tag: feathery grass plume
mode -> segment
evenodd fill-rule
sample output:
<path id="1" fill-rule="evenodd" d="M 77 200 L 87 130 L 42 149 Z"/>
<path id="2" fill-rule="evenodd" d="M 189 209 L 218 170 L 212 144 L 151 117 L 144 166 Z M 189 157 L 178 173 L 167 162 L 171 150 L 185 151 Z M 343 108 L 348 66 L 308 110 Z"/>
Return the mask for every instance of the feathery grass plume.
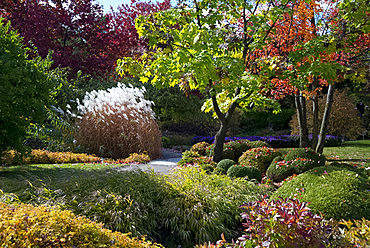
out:
<path id="1" fill-rule="evenodd" d="M 146 152 L 152 159 L 160 157 L 161 153 L 161 134 L 155 119 L 153 110 L 151 108 L 152 102 L 144 99 L 145 88 L 135 88 L 131 86 L 128 87 L 118 82 L 118 86 L 107 90 L 92 91 L 86 94 L 82 103 L 78 103 L 78 110 L 80 114 L 78 124 L 78 129 L 75 141 L 90 153 L 97 154 L 104 157 L 119 158 L 126 158 L 132 153 L 141 153 Z"/>

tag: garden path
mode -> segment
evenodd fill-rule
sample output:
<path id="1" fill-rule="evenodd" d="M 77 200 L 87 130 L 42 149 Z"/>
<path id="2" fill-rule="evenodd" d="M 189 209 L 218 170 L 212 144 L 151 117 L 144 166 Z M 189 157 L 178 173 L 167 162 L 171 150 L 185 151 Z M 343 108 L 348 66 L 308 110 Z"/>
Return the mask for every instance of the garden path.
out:
<path id="1" fill-rule="evenodd" d="M 120 167 L 116 168 L 116 170 L 124 172 L 124 171 L 141 170 L 145 171 L 154 169 L 154 173 L 155 172 L 167 174 L 175 167 L 177 166 L 177 162 L 181 160 L 182 154 L 182 153 L 177 151 L 168 149 L 163 149 L 162 147 L 162 158 L 160 159 L 153 160 L 147 164 L 132 164 L 128 166 Z"/>

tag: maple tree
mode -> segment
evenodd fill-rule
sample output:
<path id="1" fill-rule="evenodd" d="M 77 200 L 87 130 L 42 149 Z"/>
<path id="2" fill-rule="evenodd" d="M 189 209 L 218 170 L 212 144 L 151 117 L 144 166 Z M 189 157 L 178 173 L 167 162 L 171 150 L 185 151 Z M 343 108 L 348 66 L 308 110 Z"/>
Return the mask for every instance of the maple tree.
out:
<path id="1" fill-rule="evenodd" d="M 129 74 L 140 77 L 142 82 L 149 82 L 158 87 L 171 87 L 179 84 L 181 88 L 191 90 L 196 89 L 210 97 L 203 107 L 205 111 L 213 111 L 220 122 L 220 129 L 216 134 L 213 161 L 220 161 L 222 157 L 223 145 L 227 129 L 235 109 L 239 105 L 248 109 L 252 104 L 254 108 L 262 108 L 266 107 L 278 109 L 279 105 L 270 98 L 260 93 L 261 83 L 255 71 L 258 66 L 258 61 L 253 53 L 257 48 L 265 46 L 265 40 L 274 28 L 274 24 L 286 9 L 289 1 L 263 3 L 259 1 L 254 2 L 238 1 L 219 1 L 213 2 L 205 1 L 195 1 L 189 4 L 184 1 L 179 2 L 177 7 L 164 11 L 160 11 L 148 16 L 137 18 L 136 28 L 140 36 L 149 40 L 150 51 L 135 59 L 128 57 L 118 61 L 118 70 L 121 75 Z"/>
<path id="2" fill-rule="evenodd" d="M 104 13 L 102 7 L 91 0 L 54 1 L 50 0 L 43 1 L 37 0 L 15 1 L 9 0 L 5 0 L 0 3 L 0 9 L 4 17 L 11 22 L 12 27 L 18 30 L 27 46 L 32 46 L 30 42 L 36 47 L 38 52 L 41 57 L 45 58 L 50 50 L 52 50 L 53 67 L 70 67 L 72 70 L 72 75 L 76 75 L 79 70 L 84 75 L 95 75 L 100 77 L 109 76 L 114 69 L 117 59 L 131 54 L 131 51 L 144 49 L 146 42 L 138 40 L 136 31 L 134 29 L 134 20 L 137 15 L 144 15 L 160 9 L 164 9 L 169 8 L 169 0 L 156 4 L 132 1 L 130 5 L 123 5 L 118 8 L 118 12 Z"/>
<path id="3" fill-rule="evenodd" d="M 363 54 L 369 47 L 368 39 L 369 35 L 368 28 L 368 14 L 360 14 L 357 18 L 350 20 L 344 3 L 333 1 L 316 2 L 294 1 L 292 5 L 292 13 L 286 16 L 276 24 L 276 32 L 270 36 L 271 41 L 268 49 L 263 50 L 264 56 L 273 67 L 273 81 L 276 87 L 272 92 L 278 98 L 287 93 L 294 93 L 298 120 L 300 128 L 300 147 L 308 147 L 308 137 L 306 99 L 312 100 L 313 111 L 312 148 L 321 153 L 323 151 L 328 123 L 334 94 L 335 84 L 343 80 L 349 70 L 353 65 L 354 54 Z M 328 86 L 328 91 L 326 103 L 320 129 L 318 113 L 319 113 L 317 96 L 324 86 Z M 351 78 L 355 80 L 361 80 L 362 75 L 356 71 L 358 75 Z"/>

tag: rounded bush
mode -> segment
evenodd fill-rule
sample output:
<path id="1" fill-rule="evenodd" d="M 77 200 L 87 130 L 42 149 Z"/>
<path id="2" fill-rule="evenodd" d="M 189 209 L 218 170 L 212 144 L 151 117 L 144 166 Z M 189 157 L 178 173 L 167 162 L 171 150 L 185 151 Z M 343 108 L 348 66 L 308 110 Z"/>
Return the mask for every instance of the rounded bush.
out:
<path id="1" fill-rule="evenodd" d="M 225 145 L 224 143 L 222 159 L 230 159 L 234 160 L 234 152 L 233 148 L 226 143 Z M 212 157 L 214 154 L 214 144 L 211 144 L 211 145 L 207 147 L 206 152 L 206 156 L 208 156 Z"/>
<path id="2" fill-rule="evenodd" d="M 314 151 L 310 149 L 304 148 L 298 148 L 291 150 L 283 157 L 280 157 L 273 160 L 268 168 L 266 172 L 267 177 L 275 182 L 279 182 L 285 179 L 294 174 L 300 174 L 313 168 L 325 165 L 325 158 L 323 155 L 319 154 Z"/>
<path id="3" fill-rule="evenodd" d="M 194 163 L 197 157 L 198 158 L 202 156 L 197 152 L 191 151 L 186 151 L 182 153 L 182 157 L 180 161 L 179 160 L 178 165 L 182 166 L 183 165 L 191 163 Z"/>
<path id="4" fill-rule="evenodd" d="M 194 152 L 198 152 L 199 154 L 203 156 L 207 156 L 206 151 L 207 147 L 211 146 L 210 145 L 209 143 L 205 142 L 200 142 L 195 144 L 191 147 L 190 151 Z"/>
<path id="5" fill-rule="evenodd" d="M 268 167 L 274 158 L 280 155 L 279 151 L 272 148 L 266 147 L 259 147 L 257 148 L 253 148 L 247 151 L 240 157 L 238 162 L 240 165 L 247 166 L 252 166 L 257 168 L 261 173 L 265 173 Z"/>
<path id="6" fill-rule="evenodd" d="M 268 143 L 263 141 L 250 141 L 250 144 L 251 148 L 266 147 L 270 147 L 272 146 Z"/>
<path id="7" fill-rule="evenodd" d="M 230 146 L 233 149 L 234 153 L 234 161 L 238 161 L 239 157 L 246 151 L 252 148 L 249 140 L 244 139 L 242 140 L 238 140 L 232 141 L 227 143 L 229 147 Z"/>
<path id="8" fill-rule="evenodd" d="M 133 247 L 161 247 L 141 239 L 131 239 L 125 234 L 117 232 L 113 232 L 107 229 L 103 228 L 103 224 L 99 224 L 84 217 L 75 216 L 71 211 L 65 210 L 59 210 L 55 208 L 43 206 L 35 207 L 31 205 L 22 204 L 16 205 L 9 205 L 4 203 L 0 203 L 0 243 L 5 247 L 82 247 Z"/>
<path id="9" fill-rule="evenodd" d="M 370 199 L 369 182 L 366 178 L 355 172 L 345 168 L 326 166 L 321 166 L 310 170 L 286 182 L 272 195 L 271 199 L 294 197 L 304 202 L 310 202 L 309 207 L 315 213 L 320 213 L 324 214 L 326 219 L 333 218 L 337 220 L 344 219 L 361 219 L 363 216 L 366 220 L 370 218 Z"/>
<path id="10" fill-rule="evenodd" d="M 224 173 L 222 174 L 226 174 L 227 170 L 232 166 L 236 164 L 237 163 L 233 160 L 229 159 L 224 159 L 219 162 L 218 161 L 217 168 L 221 168 L 219 169 Z"/>
<path id="11" fill-rule="evenodd" d="M 142 153 L 146 152 L 152 159 L 161 157 L 161 134 L 155 119 L 151 106 L 152 102 L 145 100 L 143 96 L 145 89 L 131 88 L 119 83 L 117 87 L 106 90 L 108 91 L 100 90 L 87 93 L 82 104 L 78 104 L 78 108 L 81 114 L 76 137 L 77 144 L 85 148 L 86 152 L 97 154 L 104 157 L 119 158 L 126 158 L 132 153 Z"/>
<path id="12" fill-rule="evenodd" d="M 232 178 L 240 177 L 244 177 L 248 176 L 249 179 L 255 179 L 260 182 L 261 182 L 262 178 L 262 175 L 260 171 L 256 168 L 255 167 L 238 165 L 237 164 L 232 166 L 227 170 L 227 175 Z"/>
<path id="13" fill-rule="evenodd" d="M 298 158 L 303 158 L 311 160 L 319 166 L 324 166 L 326 161 L 325 156 L 316 152 L 309 148 L 294 148 L 288 152 L 284 158 L 285 162 L 286 161 L 294 160 Z"/>

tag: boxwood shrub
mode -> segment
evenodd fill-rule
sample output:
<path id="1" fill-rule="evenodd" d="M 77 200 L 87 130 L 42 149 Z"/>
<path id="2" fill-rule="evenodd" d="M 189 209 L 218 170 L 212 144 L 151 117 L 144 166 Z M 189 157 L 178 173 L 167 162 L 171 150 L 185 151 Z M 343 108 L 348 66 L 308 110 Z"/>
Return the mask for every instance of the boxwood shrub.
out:
<path id="1" fill-rule="evenodd" d="M 262 174 L 261 173 L 256 167 L 239 165 L 236 164 L 236 165 L 231 166 L 227 171 L 227 175 L 232 178 L 240 177 L 244 177 L 248 176 L 249 179 L 255 179 L 259 182 L 261 182 L 262 178 Z"/>
<path id="2" fill-rule="evenodd" d="M 337 220 L 344 219 L 362 219 L 360 218 L 370 219 L 370 184 L 369 180 L 360 174 L 348 169 L 342 167 L 322 166 L 310 170 L 286 182 L 272 195 L 271 199 L 294 197 L 305 202 L 310 202 L 309 206 L 314 213 L 323 213 L 327 219 L 332 218 Z"/>
<path id="3" fill-rule="evenodd" d="M 228 170 L 231 166 L 235 165 L 237 163 L 233 160 L 229 159 L 224 159 L 219 162 L 218 161 L 217 168 L 219 168 L 219 171 L 223 173 L 221 174 L 226 174 Z"/>
<path id="4" fill-rule="evenodd" d="M 243 166 L 252 166 L 257 168 L 261 173 L 265 173 L 268 167 L 274 158 L 280 155 L 280 151 L 265 146 L 261 147 L 253 148 L 247 151 L 239 158 L 238 163 Z"/>

